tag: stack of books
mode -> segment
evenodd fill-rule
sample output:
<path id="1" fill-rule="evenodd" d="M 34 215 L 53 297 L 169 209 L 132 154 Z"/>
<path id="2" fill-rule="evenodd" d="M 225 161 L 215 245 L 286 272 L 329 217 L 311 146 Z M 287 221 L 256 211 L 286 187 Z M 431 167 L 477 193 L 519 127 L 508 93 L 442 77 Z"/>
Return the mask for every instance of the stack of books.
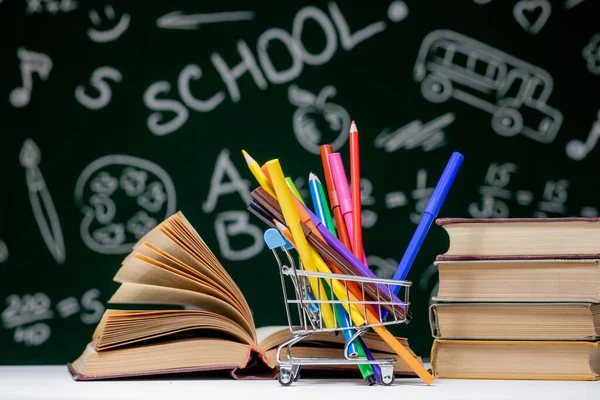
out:
<path id="1" fill-rule="evenodd" d="M 438 378 L 585 380 L 597 380 L 600 372 L 600 218 L 545 218 L 541 219 L 440 219 L 436 221 L 448 233 L 450 244 L 446 253 L 437 257 L 436 262 L 439 272 L 439 292 L 430 310 L 430 320 L 434 341 L 431 354 L 432 369 Z"/>

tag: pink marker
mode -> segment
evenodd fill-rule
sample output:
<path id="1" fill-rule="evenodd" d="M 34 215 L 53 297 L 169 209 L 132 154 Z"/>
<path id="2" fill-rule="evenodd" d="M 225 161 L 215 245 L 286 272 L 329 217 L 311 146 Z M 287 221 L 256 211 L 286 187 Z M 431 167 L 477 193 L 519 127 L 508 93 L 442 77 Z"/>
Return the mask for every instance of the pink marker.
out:
<path id="1" fill-rule="evenodd" d="M 332 173 L 340 207 L 346 225 L 346 229 L 348 233 L 351 243 L 353 243 L 353 239 L 352 200 L 343 163 L 339 151 L 328 155 L 330 166 Z M 366 256 L 363 250 L 363 263 L 368 266 Z"/>

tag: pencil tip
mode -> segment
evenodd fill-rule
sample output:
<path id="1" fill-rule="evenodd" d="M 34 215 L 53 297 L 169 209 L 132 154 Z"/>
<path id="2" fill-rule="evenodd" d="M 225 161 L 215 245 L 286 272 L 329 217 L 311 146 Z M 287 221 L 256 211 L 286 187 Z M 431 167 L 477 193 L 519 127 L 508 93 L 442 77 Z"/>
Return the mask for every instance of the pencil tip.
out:
<path id="1" fill-rule="evenodd" d="M 242 152 L 244 156 L 245 160 L 247 163 L 248 164 L 252 164 L 256 161 L 244 150 L 242 150 Z"/>
<path id="2" fill-rule="evenodd" d="M 316 176 L 314 173 L 310 172 L 309 175 L 309 180 L 313 180 L 317 177 Z"/>
<path id="3" fill-rule="evenodd" d="M 350 133 L 356 133 L 354 132 L 358 133 L 356 125 L 354 120 L 353 119 L 351 125 L 350 129 Z"/>

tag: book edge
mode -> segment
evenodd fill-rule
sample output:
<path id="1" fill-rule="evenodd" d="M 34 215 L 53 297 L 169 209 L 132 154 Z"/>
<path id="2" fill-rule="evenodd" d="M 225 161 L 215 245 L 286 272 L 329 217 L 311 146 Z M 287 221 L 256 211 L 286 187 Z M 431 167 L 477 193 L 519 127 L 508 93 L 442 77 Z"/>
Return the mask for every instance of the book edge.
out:
<path id="1" fill-rule="evenodd" d="M 542 223 L 547 222 L 574 222 L 578 221 L 596 223 L 600 222 L 600 217 L 559 217 L 557 218 L 440 218 L 436 219 L 436 224 L 439 226 L 461 223 L 505 223 L 528 222 Z"/>

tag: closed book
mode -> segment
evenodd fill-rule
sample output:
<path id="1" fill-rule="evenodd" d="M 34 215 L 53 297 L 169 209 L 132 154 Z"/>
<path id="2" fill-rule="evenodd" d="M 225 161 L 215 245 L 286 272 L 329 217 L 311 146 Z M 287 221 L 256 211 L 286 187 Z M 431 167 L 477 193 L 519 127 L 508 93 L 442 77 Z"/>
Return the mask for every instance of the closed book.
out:
<path id="1" fill-rule="evenodd" d="M 513 379 L 536 380 L 598 380 L 600 372 L 600 351 L 598 342 L 560 341 L 494 341 L 450 340 L 436 339 L 431 349 L 431 363 L 434 374 L 437 378 L 464 379 Z"/>
<path id="2" fill-rule="evenodd" d="M 538 257 L 547 258 L 557 255 L 569 258 L 594 258 L 600 254 L 600 219 L 596 218 L 509 218 L 487 219 L 444 218 L 435 220 L 449 235 L 449 248 L 439 259 L 443 260 L 448 257 L 467 259 L 476 258 L 507 258 L 528 256 L 534 258 Z"/>
<path id="3" fill-rule="evenodd" d="M 600 338 L 600 304 L 588 303 L 441 303 L 430 306 L 430 324 L 434 338 L 451 339 L 500 340 L 586 340 L 591 341 Z"/>
<path id="4" fill-rule="evenodd" d="M 600 259 L 573 259 L 559 256 L 555 258 L 474 259 L 465 260 L 459 257 L 447 257 L 434 263 L 439 269 L 439 288 L 436 300 L 450 301 L 507 302 L 521 301 L 528 302 L 600 302 Z"/>

